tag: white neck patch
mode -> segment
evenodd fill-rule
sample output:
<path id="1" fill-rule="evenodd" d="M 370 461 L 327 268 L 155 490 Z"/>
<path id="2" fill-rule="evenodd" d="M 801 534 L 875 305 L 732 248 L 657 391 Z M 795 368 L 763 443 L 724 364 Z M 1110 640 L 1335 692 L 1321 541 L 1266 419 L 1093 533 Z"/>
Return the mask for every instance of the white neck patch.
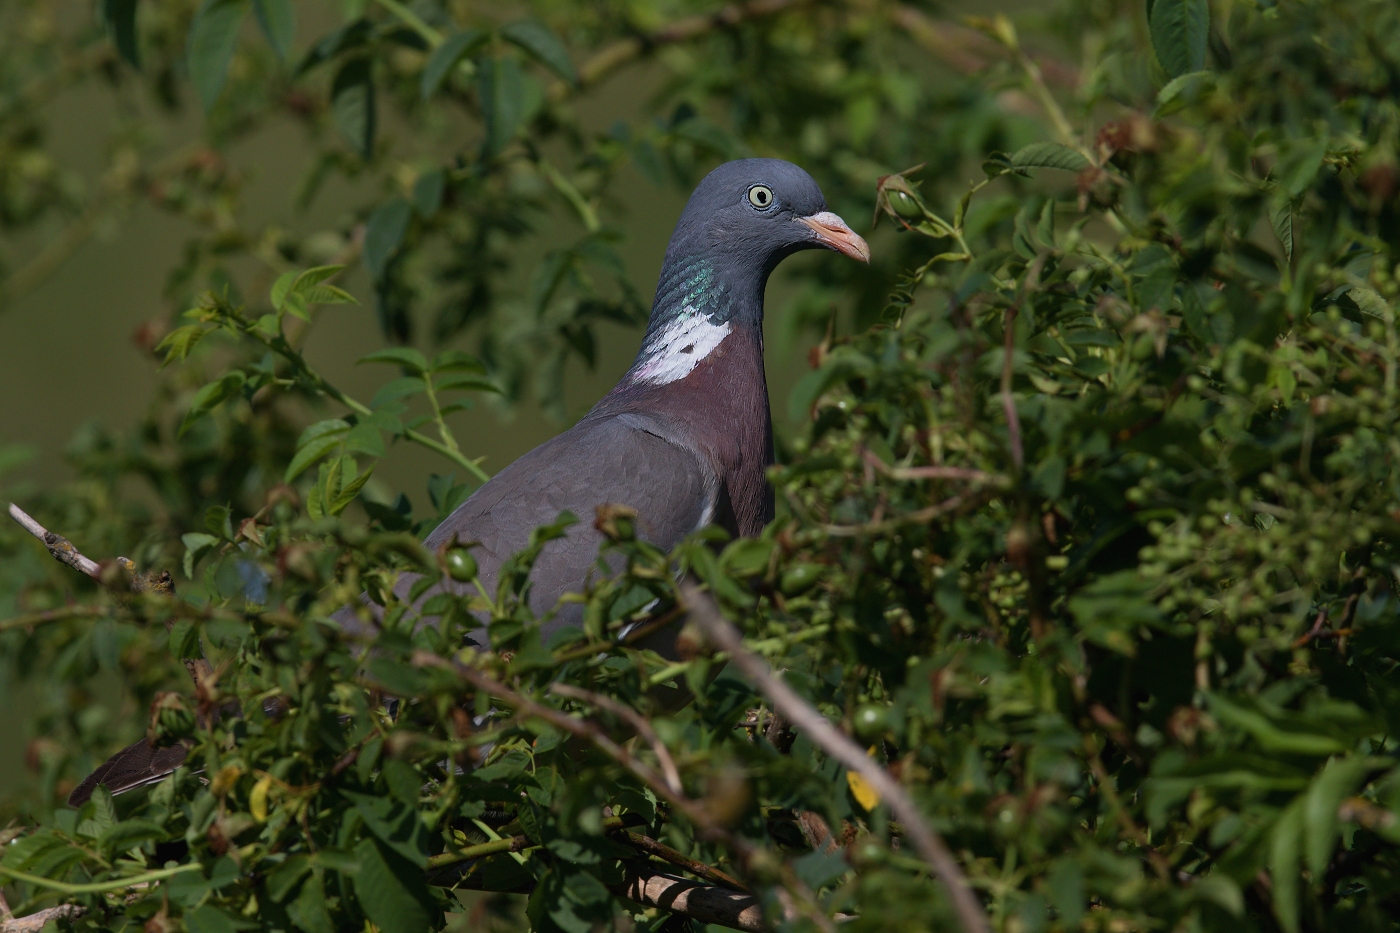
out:
<path id="1" fill-rule="evenodd" d="M 647 341 L 643 350 L 647 360 L 638 370 L 634 377 L 636 381 L 659 385 L 669 384 L 685 377 L 731 333 L 731 324 L 727 322 L 716 324 L 690 306 L 686 306 L 661 332 Z"/>

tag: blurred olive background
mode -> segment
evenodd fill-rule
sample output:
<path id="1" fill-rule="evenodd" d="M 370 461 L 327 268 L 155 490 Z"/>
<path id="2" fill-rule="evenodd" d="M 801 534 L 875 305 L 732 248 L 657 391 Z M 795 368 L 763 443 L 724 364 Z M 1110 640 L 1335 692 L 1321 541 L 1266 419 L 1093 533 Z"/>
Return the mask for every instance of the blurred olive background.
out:
<path id="1" fill-rule="evenodd" d="M 305 345 L 310 364 L 353 397 L 369 399 L 386 378 L 384 368 L 354 362 L 387 342 L 482 353 L 508 390 L 450 418 L 463 449 L 492 473 L 582 415 L 631 364 L 641 327 L 575 312 L 597 351 L 591 364 L 546 317 L 529 303 L 548 252 L 590 237 L 612 249 L 645 315 L 669 234 L 694 181 L 725 157 L 784 156 L 809 168 L 853 227 L 871 239 L 877 261 L 866 271 L 832 255 L 803 254 L 788 261 L 769 286 L 767 335 L 770 388 L 779 435 L 791 424 L 786 398 L 828 326 L 844 332 L 872 322 L 903 263 L 893 230 L 870 230 L 876 178 L 924 160 L 931 192 L 960 190 L 988 152 L 1037 139 L 1039 115 L 1020 92 L 994 93 L 970 76 L 1008 67 L 991 40 L 961 20 L 1035 7 L 1015 1 L 935 5 L 739 4 L 737 21 L 705 20 L 721 6 L 703 3 L 498 5 L 424 2 L 403 5 L 315 0 L 297 3 L 290 52 L 283 62 L 268 50 L 254 15 L 244 15 L 223 94 L 207 113 L 191 83 L 183 37 L 200 4 L 185 2 L 137 6 L 139 72 L 119 50 L 122 39 L 86 0 L 10 0 L 0 10 L 0 469 L 0 496 L 22 503 L 76 475 L 65 453 L 76 436 L 132 431 L 169 379 L 152 348 L 202 290 L 234 288 L 245 301 L 261 302 L 276 271 L 342 258 L 351 266 L 339 281 L 360 303 L 322 309 Z M 453 332 L 431 316 L 453 287 L 452 262 L 471 261 L 471 237 L 432 239 L 451 219 L 415 226 L 402 252 L 414 255 L 377 282 L 357 251 L 375 209 L 436 165 L 448 165 L 462 192 L 442 209 L 474 224 L 478 196 L 508 215 L 516 192 L 526 191 L 529 230 L 483 233 L 502 262 L 490 268 L 490 309 Z M 416 100 L 427 45 L 415 50 L 411 28 L 390 35 L 396 17 L 447 34 L 469 23 L 483 30 L 524 19 L 549 24 L 581 71 L 577 89 L 529 55 L 519 55 L 529 113 L 510 148 L 490 152 L 491 114 L 471 75 L 449 74 L 436 100 Z M 347 141 L 328 69 L 295 71 L 314 44 L 361 15 L 376 26 L 377 127 L 369 161 Z M 383 502 L 404 491 L 419 506 L 429 477 L 453 466 L 423 447 L 400 444 L 384 459 L 367 492 Z M 33 688 L 10 685 L 10 714 L 0 721 L 0 797 L 23 780 Z M 520 179 L 545 161 L 560 167 L 600 216 L 604 237 L 550 187 Z M 666 38 L 641 44 L 615 68 L 587 70 L 634 35 Z M 551 384 L 534 370 L 563 352 L 563 381 Z M 121 494 L 156 505 L 150 488 L 125 480 Z M 667 28 L 697 18 L 693 37 L 675 41 Z M 1042 47 L 1056 48 L 1052 20 L 1039 19 Z M 305 422 L 341 413 L 335 406 L 307 407 Z M 324 181 L 308 200 L 306 181 L 320 170 Z"/>

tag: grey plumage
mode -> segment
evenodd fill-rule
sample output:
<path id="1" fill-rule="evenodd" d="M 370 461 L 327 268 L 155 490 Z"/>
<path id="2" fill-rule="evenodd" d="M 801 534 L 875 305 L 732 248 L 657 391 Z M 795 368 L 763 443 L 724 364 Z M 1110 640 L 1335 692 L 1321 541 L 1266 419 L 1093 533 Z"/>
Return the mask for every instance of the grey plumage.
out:
<path id="1" fill-rule="evenodd" d="M 868 262 L 866 243 L 827 209 L 819 187 L 803 169 L 772 158 L 727 162 L 708 175 L 692 194 L 668 246 L 648 326 L 637 359 L 618 385 L 573 427 L 504 468 L 457 509 L 424 542 L 432 550 L 453 539 L 474 546 L 483 585 L 493 594 L 502 563 L 528 543 L 530 532 L 568 510 L 581 520 L 544 547 L 531 575 L 530 608 L 541 615 L 565 593 L 582 589 L 596 562 L 602 536 L 592 522 L 598 505 L 625 505 L 638 512 L 638 534 L 666 551 L 695 529 L 713 522 L 737 536 L 756 535 L 773 516 L 773 497 L 763 475 L 774 455 L 762 350 L 763 295 L 768 276 L 783 258 L 801 249 L 829 248 Z M 151 781 L 159 767 L 176 768 L 183 753 L 132 746 L 110 760 L 75 792 L 69 803 L 80 804 L 100 777 L 115 792 Z M 335 618 L 348 629 L 363 629 L 376 608 L 367 605 L 342 609 Z M 581 606 L 564 605 L 542 634 L 580 621 Z M 395 592 L 406 599 L 416 577 L 403 574 Z M 446 586 L 467 593 L 468 585 L 444 579 L 419 600 Z"/>

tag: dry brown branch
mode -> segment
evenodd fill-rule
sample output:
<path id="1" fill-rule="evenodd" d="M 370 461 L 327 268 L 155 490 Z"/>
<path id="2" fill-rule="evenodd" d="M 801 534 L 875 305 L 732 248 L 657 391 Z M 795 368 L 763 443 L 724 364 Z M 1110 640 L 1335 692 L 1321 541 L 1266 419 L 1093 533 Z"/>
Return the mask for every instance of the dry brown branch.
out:
<path id="1" fill-rule="evenodd" d="M 420 666 L 451 670 L 476 689 L 497 699 L 526 717 L 541 719 L 571 735 L 589 742 L 648 785 L 658 797 L 665 800 L 692 824 L 701 838 L 723 844 L 737 855 L 741 864 L 748 865 L 759 851 L 753 844 L 731 832 L 711 815 L 701 803 L 673 791 L 663 777 L 609 737 L 595 724 L 540 703 L 514 690 L 480 670 L 426 651 L 414 651 L 413 662 Z M 785 901 L 785 911 L 795 915 L 799 910 L 827 933 L 835 933 L 832 919 L 816 906 L 814 896 L 785 863 L 781 869 L 784 887 L 795 897 Z"/>
<path id="2" fill-rule="evenodd" d="M 862 459 L 875 470 L 895 480 L 919 480 L 924 479 L 947 480 L 957 480 L 1001 486 L 1010 486 L 1010 480 L 1006 477 L 971 468 L 948 466 L 892 467 L 886 464 L 872 451 L 862 448 L 861 453 Z"/>
<path id="3" fill-rule="evenodd" d="M 744 893 L 751 893 L 748 887 L 726 873 L 706 864 L 690 858 L 674 849 L 646 836 L 626 830 L 620 830 L 613 833 L 614 837 L 622 840 L 637 849 L 658 858 L 712 883 Z"/>
<path id="4" fill-rule="evenodd" d="M 964 933 L 991 933 L 988 920 L 964 875 L 939 835 L 928 823 L 900 783 L 786 684 L 760 657 L 745 648 L 740 632 L 724 618 L 710 596 L 690 582 L 681 585 L 683 601 L 690 611 L 690 616 L 714 646 L 727 652 L 730 660 L 794 727 L 807 733 L 810 739 L 825 752 L 865 778 L 888 804 L 896 817 L 904 826 L 906 836 L 932 868 L 947 892 Z"/>
<path id="5" fill-rule="evenodd" d="M 1001 399 L 1007 423 L 1008 435 L 1013 463 L 1018 475 L 1023 468 L 1024 458 L 1019 418 L 1012 391 L 1014 368 L 1014 352 L 1015 346 L 1014 323 L 1018 313 L 1017 305 L 1012 305 L 1006 309 L 1004 317 L 1004 353 L 1000 387 Z"/>
<path id="6" fill-rule="evenodd" d="M 690 40 L 719 29 L 732 28 L 746 21 L 769 17 L 790 9 L 805 5 L 812 0 L 754 0 L 748 3 L 730 5 L 712 13 L 685 17 L 647 34 L 622 39 L 604 48 L 589 58 L 578 70 L 579 86 L 584 87 L 596 84 L 630 62 L 662 46 Z M 560 97 L 569 90 L 562 84 L 555 90 L 555 96 Z"/>
<path id="7" fill-rule="evenodd" d="M 608 697 L 565 683 L 550 684 L 550 693 L 582 701 L 610 712 L 627 721 L 651 747 L 656 756 L 668 786 L 676 794 L 683 794 L 684 790 L 677 767 L 669 751 L 646 719 L 634 710 Z"/>
<path id="8" fill-rule="evenodd" d="M 48 530 L 14 503 L 10 503 L 8 512 L 14 520 L 42 542 L 56 560 L 104 584 L 113 582 L 104 572 L 103 566 L 82 554 L 68 539 Z M 173 581 L 167 572 L 140 573 L 132 561 L 125 557 L 117 557 L 114 562 L 130 579 L 131 592 L 174 595 Z M 103 610 L 92 607 L 75 607 L 8 620 L 0 625 L 0 630 L 34 624 L 66 616 L 101 615 Z M 209 682 L 214 673 L 207 661 L 202 659 L 186 659 L 183 663 L 197 689 Z M 167 629 L 173 628 L 175 620 L 172 616 L 166 622 Z"/>
<path id="9" fill-rule="evenodd" d="M 63 904 L 23 917 L 6 917 L 0 924 L 0 933 L 38 933 L 48 922 L 75 918 L 86 913 L 86 909 L 80 906 Z"/>
<path id="10" fill-rule="evenodd" d="M 827 524 L 820 525 L 821 530 L 826 534 L 838 537 L 885 533 L 904 525 L 925 523 L 943 515 L 957 510 L 976 499 L 976 495 L 958 494 L 929 507 L 882 520 L 849 525 Z"/>
<path id="11" fill-rule="evenodd" d="M 101 566 L 82 554 L 66 538 L 49 531 L 15 504 L 11 503 L 9 507 L 9 513 L 14 520 L 42 542 L 56 560 L 97 580 L 101 573 Z"/>

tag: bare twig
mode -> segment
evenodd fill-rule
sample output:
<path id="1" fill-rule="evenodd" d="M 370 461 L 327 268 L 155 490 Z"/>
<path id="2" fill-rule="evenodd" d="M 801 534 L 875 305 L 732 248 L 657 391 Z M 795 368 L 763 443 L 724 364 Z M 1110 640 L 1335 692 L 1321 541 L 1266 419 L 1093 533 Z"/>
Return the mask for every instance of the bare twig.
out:
<path id="1" fill-rule="evenodd" d="M 863 534 L 877 534 L 891 531 L 903 525 L 921 524 L 958 509 L 977 497 L 966 494 L 958 494 L 929 507 L 882 520 L 849 525 L 825 524 L 820 526 L 822 531 L 833 536 L 855 536 Z"/>
<path id="2" fill-rule="evenodd" d="M 626 830 L 619 830 L 614 833 L 614 838 L 622 839 L 628 844 L 714 884 L 720 885 L 744 893 L 751 893 L 750 889 L 741 882 L 726 873 L 706 864 L 690 858 L 674 849 L 646 836 Z"/>
<path id="3" fill-rule="evenodd" d="M 0 933 L 39 933 L 48 922 L 76 918 L 86 913 L 86 909 L 77 905 L 62 904 L 22 917 L 9 917 L 0 922 Z"/>
<path id="4" fill-rule="evenodd" d="M 14 503 L 10 503 L 8 512 L 14 520 L 42 542 L 56 560 L 100 582 L 104 582 L 102 566 L 84 555 L 66 538 L 48 530 Z M 167 572 L 140 573 L 130 559 L 118 556 L 114 562 L 130 576 L 130 590 L 137 593 L 151 593 L 174 595 L 173 581 Z M 0 623 L 0 631 L 55 620 L 59 618 L 102 615 L 103 611 L 96 607 L 73 607 L 65 609 L 19 617 Z M 213 675 L 212 668 L 205 659 L 184 659 L 184 665 L 197 689 L 206 684 Z M 173 616 L 166 621 L 167 630 L 173 628 L 175 621 Z"/>
<path id="5" fill-rule="evenodd" d="M 9 507 L 9 513 L 14 520 L 42 542 L 56 560 L 94 579 L 100 578 L 101 569 L 99 564 L 81 554 L 66 538 L 49 531 L 15 504 L 11 503 Z"/>
<path id="6" fill-rule="evenodd" d="M 752 2 L 730 5 L 712 13 L 695 15 L 677 20 L 649 34 L 622 39 L 602 49 L 587 60 L 578 70 L 578 83 L 583 87 L 594 85 L 630 62 L 659 47 L 689 40 L 720 29 L 732 28 L 746 21 L 770 17 L 789 9 L 805 5 L 812 0 L 752 0 Z M 561 83 L 554 92 L 554 96 L 561 97 L 570 89 Z"/>
<path id="7" fill-rule="evenodd" d="M 663 777 L 609 737 L 591 721 L 575 717 L 536 701 L 514 690 L 480 670 L 426 651 L 414 651 L 413 662 L 420 666 L 451 670 L 478 690 L 500 700 L 524 716 L 541 719 L 573 736 L 588 741 L 648 785 L 657 796 L 665 800 L 692 824 L 701 838 L 723 844 L 738 856 L 741 864 L 749 864 L 759 852 L 752 843 L 733 833 L 721 823 L 700 803 L 681 793 L 674 792 Z M 784 908 L 794 913 L 799 909 L 826 933 L 834 933 L 833 921 L 816 904 L 812 894 L 786 864 L 781 867 L 784 886 L 797 898 L 790 898 Z"/>
<path id="8" fill-rule="evenodd" d="M 863 460 L 876 470 L 896 480 L 916 480 L 925 479 L 948 480 L 960 480 L 991 485 L 1004 486 L 1010 485 L 1010 480 L 1005 477 L 972 468 L 949 466 L 893 467 L 887 465 L 872 451 L 862 448 L 861 453 Z"/>
<path id="9" fill-rule="evenodd" d="M 34 626 L 70 618 L 99 617 L 107 614 L 107 609 L 101 606 L 79 605 L 72 605 L 56 609 L 25 614 L 0 621 L 0 632 L 21 628 L 30 628 Z"/>
<path id="10" fill-rule="evenodd" d="M 675 794 L 683 794 L 684 790 L 677 767 L 669 751 L 646 719 L 634 710 L 608 697 L 565 683 L 552 683 L 549 688 L 551 693 L 585 702 L 610 712 L 627 721 L 651 747 L 656 756 L 668 786 Z"/>
<path id="11" fill-rule="evenodd" d="M 1013 463 L 1018 475 L 1023 468 L 1024 456 L 1021 435 L 1019 416 L 1012 391 L 1015 341 L 1014 334 L 1014 323 L 1019 310 L 1014 304 L 1006 309 L 1004 319 L 1004 354 L 1001 378 L 1001 398 L 1006 419 Z"/>
<path id="12" fill-rule="evenodd" d="M 965 877 L 939 835 L 927 822 L 912 799 L 900 784 L 853 741 L 838 730 L 773 672 L 765 661 L 745 648 L 740 632 L 724 618 L 710 596 L 691 583 L 682 583 L 682 598 L 690 611 L 690 615 L 712 644 L 728 653 L 730 660 L 793 726 L 807 733 L 810 739 L 826 753 L 863 776 L 889 804 L 894 814 L 904 826 L 906 836 L 932 868 L 948 894 L 964 933 L 990 933 L 989 921 Z"/>

